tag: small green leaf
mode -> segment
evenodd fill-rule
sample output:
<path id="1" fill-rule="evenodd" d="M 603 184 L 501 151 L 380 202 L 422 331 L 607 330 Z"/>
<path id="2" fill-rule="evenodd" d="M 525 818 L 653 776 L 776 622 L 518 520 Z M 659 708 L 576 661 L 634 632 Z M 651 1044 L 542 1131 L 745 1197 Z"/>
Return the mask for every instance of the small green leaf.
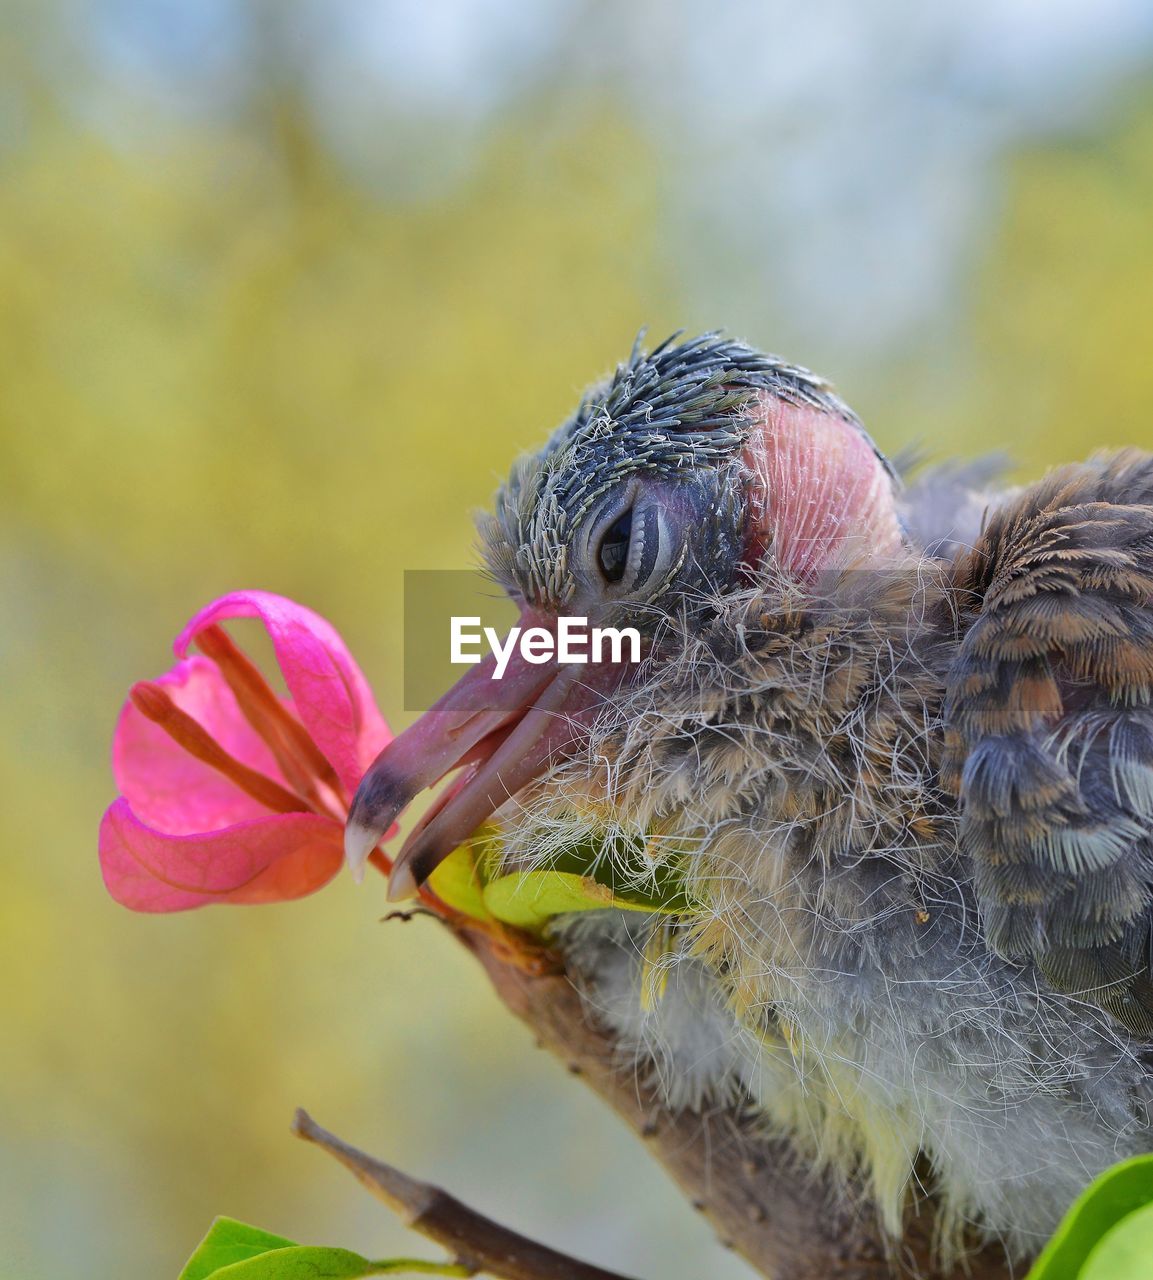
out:
<path id="1" fill-rule="evenodd" d="M 492 916 L 509 925 L 531 931 L 540 931 L 554 916 L 575 912 L 610 908 L 661 914 L 675 914 L 684 905 L 667 905 L 634 891 L 618 892 L 590 877 L 556 870 L 540 870 L 514 873 L 498 878 L 483 889 L 483 902 Z"/>
<path id="2" fill-rule="evenodd" d="M 655 866 L 646 861 L 644 839 L 617 838 L 613 843 L 591 837 L 551 857 L 547 867 L 499 875 L 501 856 L 499 828 L 487 826 L 446 858 L 430 877 L 430 888 L 450 907 L 483 923 L 499 922 L 539 934 L 555 915 L 610 908 L 662 914 L 684 914 L 691 909 L 679 863 L 672 857 Z"/>
<path id="3" fill-rule="evenodd" d="M 458 1264 L 402 1258 L 372 1261 L 348 1250 L 329 1247 L 305 1246 L 230 1218 L 218 1217 L 181 1273 L 179 1280 L 343 1280 L 387 1274 L 428 1274 L 457 1277 L 470 1275 L 468 1269 Z"/>
<path id="4" fill-rule="evenodd" d="M 262 1254 L 295 1246 L 296 1242 L 221 1215 L 216 1218 L 180 1274 L 179 1280 L 204 1280 L 228 1266 Z"/>
<path id="5" fill-rule="evenodd" d="M 1080 1280 L 1148 1280 L 1153 1260 L 1153 1203 L 1126 1216 L 1103 1237 L 1093 1249 L 1080 1274 Z"/>
<path id="6" fill-rule="evenodd" d="M 1124 1220 L 1132 1216 L 1142 1219 L 1144 1210 L 1153 1203 L 1153 1154 L 1136 1157 L 1112 1167 L 1092 1183 L 1075 1202 L 1028 1274 L 1027 1280 L 1075 1280 L 1088 1274 L 1083 1269 L 1099 1244 Z M 1099 1271 L 1095 1273 L 1095 1280 L 1108 1276 L 1110 1280 L 1129 1280 L 1128 1273 Z M 1148 1274 L 1148 1261 L 1144 1272 L 1132 1272 L 1143 1277 Z"/>
<path id="7" fill-rule="evenodd" d="M 423 1263 L 405 1259 L 370 1261 L 355 1253 L 340 1248 L 298 1245 L 287 1249 L 281 1249 L 237 1263 L 215 1273 L 216 1280 L 353 1280 L 357 1278 L 417 1271 L 427 1274 L 467 1275 L 461 1268 L 433 1263 Z"/>
<path id="8" fill-rule="evenodd" d="M 393 1269 L 389 1263 L 374 1263 L 353 1252 L 338 1248 L 297 1245 L 289 1248 L 281 1248 L 226 1267 L 214 1273 L 214 1280 L 352 1280 L 356 1278 L 383 1274 Z"/>
<path id="9" fill-rule="evenodd" d="M 457 848 L 433 871 L 428 883 L 433 892 L 447 905 L 460 913 L 481 921 L 492 921 L 492 915 L 486 907 L 483 897 L 484 882 L 481 870 L 482 864 L 480 852 L 473 841 Z"/>

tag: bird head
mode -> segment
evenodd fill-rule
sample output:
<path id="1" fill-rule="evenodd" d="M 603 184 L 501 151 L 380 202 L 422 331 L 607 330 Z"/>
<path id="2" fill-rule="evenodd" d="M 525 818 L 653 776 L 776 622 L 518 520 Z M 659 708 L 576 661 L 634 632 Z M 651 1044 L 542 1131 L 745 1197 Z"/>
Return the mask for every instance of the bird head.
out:
<path id="1" fill-rule="evenodd" d="M 486 568 L 522 610 L 520 626 L 556 634 L 561 617 L 579 618 L 592 627 L 636 630 L 644 650 L 638 663 L 616 651 L 598 661 L 539 663 L 515 651 L 499 679 L 492 657 L 474 666 L 415 723 L 385 749 L 366 773 L 352 805 L 346 836 L 347 860 L 358 871 L 384 833 L 418 793 L 460 768 L 396 857 L 389 894 L 406 897 L 498 808 L 587 751 L 598 726 L 643 675 L 648 688 L 660 683 L 659 663 L 677 670 L 675 648 L 734 597 L 767 579 L 803 585 L 828 568 L 867 562 L 901 545 L 892 472 L 852 413 L 816 375 L 715 333 L 682 342 L 671 339 L 647 353 L 638 343 L 609 379 L 591 389 L 539 452 L 519 459 L 479 527 Z"/>

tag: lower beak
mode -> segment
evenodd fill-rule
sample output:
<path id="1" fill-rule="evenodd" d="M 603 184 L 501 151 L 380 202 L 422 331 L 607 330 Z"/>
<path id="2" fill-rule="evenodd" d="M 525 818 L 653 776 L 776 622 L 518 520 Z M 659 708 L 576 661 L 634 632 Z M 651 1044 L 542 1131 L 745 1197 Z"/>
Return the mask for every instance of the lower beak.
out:
<path id="1" fill-rule="evenodd" d="M 359 880 L 369 856 L 400 813 L 421 793 L 459 765 L 469 767 L 408 839 L 393 863 L 388 896 L 393 900 L 411 896 L 445 858 L 503 804 L 582 745 L 599 705 L 618 687 L 629 665 L 625 663 L 532 664 L 515 649 L 501 678 L 495 678 L 495 659 L 491 656 L 472 668 L 408 729 L 383 750 L 367 771 L 353 800 L 345 832 L 346 860 Z M 542 620 L 535 615 L 521 619 L 537 627 Z"/>

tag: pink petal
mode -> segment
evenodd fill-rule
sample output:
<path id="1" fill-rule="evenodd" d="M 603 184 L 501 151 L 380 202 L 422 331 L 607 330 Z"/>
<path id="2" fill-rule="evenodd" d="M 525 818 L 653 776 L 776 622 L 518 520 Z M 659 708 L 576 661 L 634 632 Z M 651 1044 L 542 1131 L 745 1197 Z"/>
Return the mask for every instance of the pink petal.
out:
<path id="1" fill-rule="evenodd" d="M 294 899 L 318 890 L 336 875 L 343 862 L 342 829 L 334 820 L 307 813 L 267 816 L 204 834 L 172 836 L 156 830 L 139 820 L 123 797 L 112 804 L 102 819 L 99 837 L 99 854 L 104 881 L 111 896 L 123 905 L 141 912 L 174 912 L 217 902 L 253 904 Z"/>
<path id="2" fill-rule="evenodd" d="M 267 809 L 214 769 L 191 756 L 162 729 L 141 714 L 129 700 L 122 709 L 113 738 L 113 770 L 117 786 L 142 821 L 174 836 L 210 831 L 267 815 Z M 265 743 L 248 724 L 215 663 L 199 655 L 183 660 L 156 681 L 169 693 L 176 705 L 193 717 L 229 753 L 281 783 L 282 775 Z"/>
<path id="3" fill-rule="evenodd" d="M 257 618 L 265 624 L 297 714 L 351 795 L 368 765 L 392 737 L 375 703 L 370 686 L 334 627 L 313 611 L 286 598 L 263 591 L 238 591 L 221 598 L 201 610 L 188 624 L 174 643 L 177 657 L 185 657 L 198 632 L 211 625 L 238 618 Z"/>

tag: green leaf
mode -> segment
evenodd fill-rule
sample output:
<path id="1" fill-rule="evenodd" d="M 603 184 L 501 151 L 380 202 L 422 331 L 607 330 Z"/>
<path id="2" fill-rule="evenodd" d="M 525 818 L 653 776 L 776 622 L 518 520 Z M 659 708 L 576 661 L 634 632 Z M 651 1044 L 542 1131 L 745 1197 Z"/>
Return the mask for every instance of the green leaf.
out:
<path id="1" fill-rule="evenodd" d="M 483 900 L 483 889 L 491 878 L 491 869 L 499 865 L 500 851 L 499 829 L 486 823 L 467 842 L 456 849 L 435 869 L 429 879 L 429 885 L 441 900 L 456 911 L 482 922 L 491 923 L 493 919 Z"/>
<path id="2" fill-rule="evenodd" d="M 216 1218 L 180 1274 L 179 1280 L 204 1280 L 228 1266 L 262 1254 L 295 1246 L 295 1242 L 230 1218 L 221 1216 Z"/>
<path id="3" fill-rule="evenodd" d="M 1108 1170 L 1092 1183 L 1073 1205 L 1028 1275 L 1027 1280 L 1087 1280 L 1086 1264 L 1097 1249 L 1119 1224 L 1133 1217 L 1144 1218 L 1142 1211 L 1153 1203 L 1153 1155 L 1144 1155 L 1121 1163 Z M 1093 1280 L 1129 1280 L 1129 1275 L 1145 1277 L 1149 1271 L 1147 1259 L 1144 1271 L 1132 1273 L 1097 1271 Z M 1124 1241 L 1119 1241 L 1118 1248 L 1124 1247 Z M 1135 1223 L 1134 1230 L 1142 1229 Z"/>
<path id="4" fill-rule="evenodd" d="M 608 842 L 589 839 L 553 856 L 546 867 L 500 875 L 500 830 L 486 827 L 442 862 L 430 877 L 430 888 L 451 908 L 482 922 L 496 921 L 539 934 L 555 915 L 611 908 L 663 914 L 683 914 L 691 909 L 676 858 L 654 867 L 645 860 L 645 841 L 617 839 L 610 849 Z M 624 883 L 626 888 L 616 887 L 614 879 Z"/>
<path id="5" fill-rule="evenodd" d="M 402 1258 L 372 1261 L 348 1250 L 321 1246 L 305 1246 L 230 1218 L 218 1217 L 180 1274 L 179 1280 L 339 1280 L 388 1274 L 429 1274 L 458 1277 L 469 1275 L 468 1269 L 456 1264 Z"/>
<path id="6" fill-rule="evenodd" d="M 541 870 L 514 873 L 500 877 L 486 886 L 483 891 L 484 904 L 492 916 L 509 925 L 532 931 L 540 931 L 552 917 L 573 912 L 611 908 L 661 914 L 674 914 L 684 910 L 684 902 L 667 904 L 636 891 L 618 892 L 589 876 L 557 870 Z"/>
<path id="7" fill-rule="evenodd" d="M 1153 1203 L 1124 1218 L 1103 1237 L 1093 1249 L 1080 1274 L 1080 1280 L 1148 1280 L 1153 1259 Z"/>
<path id="8" fill-rule="evenodd" d="M 215 1273 L 216 1280 L 355 1280 L 359 1277 L 418 1272 L 453 1276 L 468 1275 L 467 1270 L 453 1264 L 430 1263 L 407 1259 L 372 1261 L 348 1250 L 330 1247 L 298 1245 L 287 1249 L 282 1249 L 237 1263 Z"/>
<path id="9" fill-rule="evenodd" d="M 447 905 L 460 913 L 481 921 L 492 921 L 492 916 L 484 903 L 483 848 L 474 840 L 457 848 L 435 869 L 429 879 L 430 888 Z"/>
<path id="10" fill-rule="evenodd" d="M 230 1265 L 213 1273 L 215 1280 L 353 1280 L 357 1277 L 373 1276 L 397 1270 L 389 1263 L 374 1263 L 353 1252 L 338 1248 L 296 1245 L 288 1248 L 282 1248 Z"/>

